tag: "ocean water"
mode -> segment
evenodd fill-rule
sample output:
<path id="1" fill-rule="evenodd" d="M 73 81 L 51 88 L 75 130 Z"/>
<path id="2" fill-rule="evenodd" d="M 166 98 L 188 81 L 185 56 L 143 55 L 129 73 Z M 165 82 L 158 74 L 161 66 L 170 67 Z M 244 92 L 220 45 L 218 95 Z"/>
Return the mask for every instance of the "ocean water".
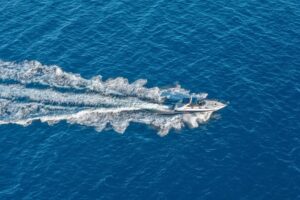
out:
<path id="1" fill-rule="evenodd" d="M 30 1 L 12 0 L 1 2 L 0 13 L 0 199 L 203 199 L 300 199 L 300 2 L 295 0 L 233 1 L 216 0 L 140 1 L 60 1 L 54 0 Z M 160 111 L 166 109 L 161 103 L 162 97 L 167 94 L 185 95 L 194 93 L 229 103 L 227 107 L 213 114 L 183 115 L 161 115 Z"/>

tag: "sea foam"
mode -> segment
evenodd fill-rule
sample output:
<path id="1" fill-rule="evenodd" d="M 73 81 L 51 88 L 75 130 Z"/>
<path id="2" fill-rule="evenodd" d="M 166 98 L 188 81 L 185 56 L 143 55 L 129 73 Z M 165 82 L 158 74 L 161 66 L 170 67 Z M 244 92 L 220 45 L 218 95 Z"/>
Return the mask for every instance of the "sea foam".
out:
<path id="1" fill-rule="evenodd" d="M 124 133 L 131 122 L 146 124 L 155 127 L 160 135 L 166 135 L 171 129 L 175 129 L 179 130 L 186 125 L 192 128 L 198 127 L 202 123 L 208 121 L 212 113 L 208 112 L 192 114 L 174 114 L 170 115 L 164 114 L 169 111 L 169 107 L 163 104 L 164 100 L 174 97 L 190 96 L 190 92 L 178 86 L 170 88 L 162 89 L 157 87 L 149 88 L 145 86 L 147 82 L 144 78 L 131 83 L 127 79 L 120 77 L 103 81 L 99 75 L 90 79 L 85 79 L 79 75 L 63 71 L 60 67 L 54 65 L 46 66 L 37 61 L 25 61 L 20 63 L 0 61 L 0 124 L 7 124 L 12 123 L 26 126 L 37 120 L 51 124 L 57 123 L 63 120 L 69 123 L 74 123 L 86 126 L 94 127 L 99 132 L 108 127 L 112 128 L 119 133 Z M 208 95 L 204 93 L 194 94 L 202 99 Z"/>

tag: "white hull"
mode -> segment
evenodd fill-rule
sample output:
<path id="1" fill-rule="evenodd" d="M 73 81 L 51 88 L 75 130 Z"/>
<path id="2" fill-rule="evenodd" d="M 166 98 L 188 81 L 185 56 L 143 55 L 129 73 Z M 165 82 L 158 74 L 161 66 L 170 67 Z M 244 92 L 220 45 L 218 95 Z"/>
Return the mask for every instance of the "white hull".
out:
<path id="1" fill-rule="evenodd" d="M 204 100 L 204 104 L 202 105 L 195 105 L 187 104 L 183 106 L 179 107 L 175 107 L 174 110 L 176 112 L 214 112 L 223 108 L 227 105 L 223 103 L 211 100 Z"/>
<path id="2" fill-rule="evenodd" d="M 179 112 L 207 112 L 212 111 L 216 111 L 219 109 L 209 109 L 195 108 L 175 108 L 174 111 Z"/>

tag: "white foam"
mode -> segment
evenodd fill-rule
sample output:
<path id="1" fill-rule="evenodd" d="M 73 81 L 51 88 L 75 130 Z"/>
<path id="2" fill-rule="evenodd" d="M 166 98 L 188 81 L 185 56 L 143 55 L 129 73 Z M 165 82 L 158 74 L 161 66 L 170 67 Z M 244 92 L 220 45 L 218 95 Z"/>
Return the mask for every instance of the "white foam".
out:
<path id="1" fill-rule="evenodd" d="M 186 124 L 192 128 L 198 127 L 200 123 L 207 121 L 211 117 L 211 112 L 192 114 L 162 115 L 161 112 L 165 111 L 169 108 L 161 103 L 164 98 L 174 95 L 190 95 L 189 91 L 177 86 L 174 88 L 160 89 L 156 87 L 150 88 L 145 87 L 147 81 L 143 79 L 138 80 L 130 84 L 127 79 L 120 77 L 103 81 L 99 75 L 90 79 L 84 79 L 79 75 L 65 72 L 57 66 L 47 66 L 35 61 L 27 61 L 20 63 L 8 62 L 0 61 L 0 124 L 7 124 L 11 123 L 26 126 L 37 120 L 50 124 L 54 124 L 63 120 L 69 123 L 74 123 L 94 127 L 97 131 L 101 131 L 107 127 L 112 127 L 117 133 L 123 133 L 131 122 L 146 124 L 157 128 L 158 132 L 161 136 L 165 135 L 172 129 L 180 130 Z M 207 94 L 197 94 L 205 98 Z M 61 90 L 61 88 L 68 88 L 68 90 Z M 10 83 L 14 80 L 14 84 Z"/>

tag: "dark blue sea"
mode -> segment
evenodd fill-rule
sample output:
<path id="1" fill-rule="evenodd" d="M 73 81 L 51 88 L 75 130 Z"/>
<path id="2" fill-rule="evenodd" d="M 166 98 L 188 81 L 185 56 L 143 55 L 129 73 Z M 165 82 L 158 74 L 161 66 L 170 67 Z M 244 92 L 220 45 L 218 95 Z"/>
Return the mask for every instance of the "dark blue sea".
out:
<path id="1" fill-rule="evenodd" d="M 91 1 L 72 0 L 68 1 L 48 0 L 34 1 L 14 0 L 1 1 L 0 6 L 0 196 L 0 200 L 87 199 L 190 199 L 225 200 L 242 199 L 291 200 L 300 199 L 300 0 L 247 0 L 243 1 L 207 0 L 178 0 L 174 1 L 154 0 Z M 183 93 L 189 92 L 199 94 L 208 93 L 208 98 L 228 103 L 226 107 L 204 120 L 203 116 L 164 115 L 140 108 L 150 109 L 159 105 L 160 91 Z"/>

